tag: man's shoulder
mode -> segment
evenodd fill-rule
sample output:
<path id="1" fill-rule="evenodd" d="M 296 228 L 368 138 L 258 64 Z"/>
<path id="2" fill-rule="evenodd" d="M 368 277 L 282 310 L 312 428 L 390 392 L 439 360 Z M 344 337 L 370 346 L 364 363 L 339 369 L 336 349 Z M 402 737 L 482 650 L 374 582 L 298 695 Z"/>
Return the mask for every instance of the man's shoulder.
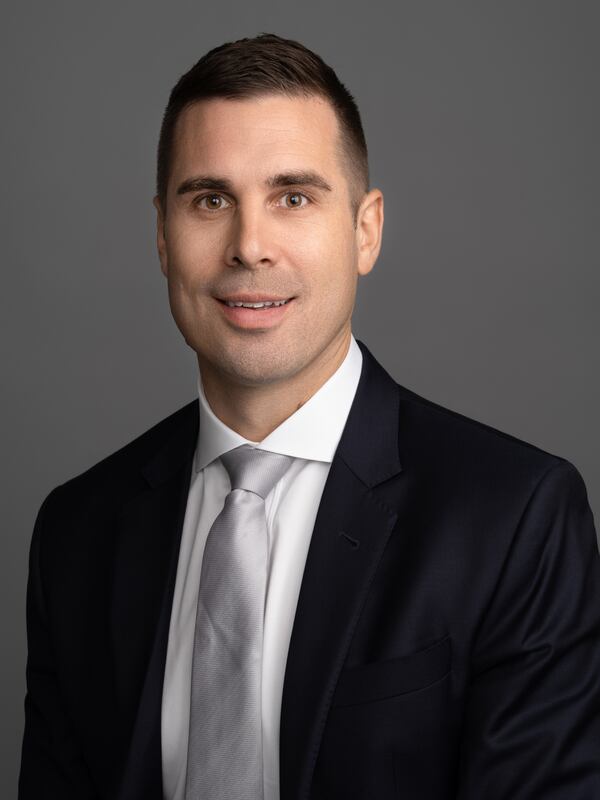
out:
<path id="1" fill-rule="evenodd" d="M 565 463 L 565 459 L 548 451 L 526 439 L 505 431 L 434 401 L 399 383 L 376 359 L 363 343 L 359 343 L 365 360 L 364 388 L 371 397 L 375 394 L 380 402 L 363 402 L 364 411 L 371 413 L 396 406 L 398 415 L 397 423 L 399 455 L 403 466 L 421 466 L 428 470 L 442 469 L 449 475 L 453 469 L 470 472 L 488 465 L 498 470 L 507 469 L 538 472 Z M 389 424 L 392 418 L 388 412 L 384 412 Z"/>
<path id="2" fill-rule="evenodd" d="M 69 502 L 71 509 L 78 498 L 86 504 L 100 505 L 109 499 L 114 500 L 142 489 L 147 485 L 148 476 L 144 477 L 144 470 L 150 471 L 154 460 L 170 448 L 180 455 L 187 450 L 186 442 L 191 450 L 195 445 L 195 436 L 197 428 L 197 418 L 198 400 L 195 399 L 159 421 L 116 450 L 110 453 L 80 473 L 72 477 L 52 490 L 44 502 Z"/>
<path id="3" fill-rule="evenodd" d="M 494 448 L 506 449 L 535 457 L 552 458 L 558 457 L 527 440 L 418 394 L 414 391 L 397 383 L 402 405 L 404 412 L 410 409 L 412 422 L 433 430 L 438 434 L 443 433 L 446 437 L 457 438 L 463 443 L 481 443 Z"/>
<path id="4" fill-rule="evenodd" d="M 442 475 L 446 481 L 452 476 L 476 492 L 481 487 L 501 484 L 527 490 L 532 488 L 547 473 L 560 466 L 577 471 L 566 459 L 522 438 L 426 398 L 406 387 L 396 383 L 399 395 L 400 435 L 399 446 L 409 463 L 415 463 L 428 473 Z"/>

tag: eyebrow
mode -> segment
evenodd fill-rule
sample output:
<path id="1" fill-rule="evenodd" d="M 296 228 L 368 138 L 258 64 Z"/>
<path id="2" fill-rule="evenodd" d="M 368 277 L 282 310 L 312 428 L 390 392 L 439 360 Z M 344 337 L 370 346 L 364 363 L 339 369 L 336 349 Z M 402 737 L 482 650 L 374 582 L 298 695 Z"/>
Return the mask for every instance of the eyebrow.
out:
<path id="1" fill-rule="evenodd" d="M 271 188 L 291 186 L 310 186 L 325 191 L 332 191 L 330 184 L 320 175 L 314 171 L 294 171 L 279 173 L 269 177 L 264 183 Z M 203 175 L 184 180 L 177 189 L 177 196 L 205 189 L 233 193 L 233 185 L 228 179 L 215 176 Z"/>

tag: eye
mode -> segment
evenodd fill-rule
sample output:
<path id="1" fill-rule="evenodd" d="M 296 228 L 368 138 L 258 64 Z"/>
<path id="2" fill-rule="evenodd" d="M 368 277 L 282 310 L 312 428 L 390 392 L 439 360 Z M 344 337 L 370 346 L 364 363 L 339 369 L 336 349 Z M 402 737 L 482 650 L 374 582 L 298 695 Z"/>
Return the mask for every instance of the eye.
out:
<path id="1" fill-rule="evenodd" d="M 309 198 L 305 195 L 299 192 L 289 192 L 283 195 L 286 207 L 291 209 L 300 208 L 306 206 L 310 202 Z M 305 202 L 301 202 L 304 200 Z"/>
<path id="2" fill-rule="evenodd" d="M 211 211 L 217 211 L 226 208 L 230 205 L 224 196 L 216 193 L 211 193 L 199 197 L 194 200 L 194 204 L 201 208 Z M 204 201 L 206 201 L 206 205 L 203 205 Z"/>

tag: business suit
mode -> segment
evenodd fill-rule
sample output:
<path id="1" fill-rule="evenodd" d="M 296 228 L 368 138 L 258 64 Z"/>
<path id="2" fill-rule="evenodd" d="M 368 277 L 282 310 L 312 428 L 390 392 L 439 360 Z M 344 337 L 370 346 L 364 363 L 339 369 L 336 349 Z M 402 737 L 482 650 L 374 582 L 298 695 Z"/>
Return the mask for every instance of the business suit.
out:
<path id="1" fill-rule="evenodd" d="M 359 387 L 323 493 L 307 559 L 289 651 L 283 692 L 280 747 L 282 800 L 349 798 L 494 799 L 499 798 L 600 798 L 600 566 L 591 512 L 580 475 L 568 462 L 432 404 L 394 383 L 361 343 L 364 361 Z M 40 509 L 32 541 L 28 598 L 29 662 L 20 798 L 107 798 L 160 800 L 160 710 L 170 608 L 198 419 L 197 402 L 193 402 L 84 474 L 53 491 Z"/>

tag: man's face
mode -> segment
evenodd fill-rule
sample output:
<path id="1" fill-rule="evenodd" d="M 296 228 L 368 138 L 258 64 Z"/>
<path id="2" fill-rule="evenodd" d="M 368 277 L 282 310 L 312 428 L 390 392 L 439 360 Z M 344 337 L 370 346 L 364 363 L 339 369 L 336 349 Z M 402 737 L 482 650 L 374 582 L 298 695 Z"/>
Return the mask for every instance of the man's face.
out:
<path id="1" fill-rule="evenodd" d="M 355 229 L 351 204 L 349 176 L 342 153 L 337 119 L 330 105 L 318 97 L 265 96 L 239 100 L 217 98 L 198 102 L 182 111 L 176 126 L 165 215 L 159 205 L 158 241 L 161 267 L 168 280 L 169 297 L 173 316 L 187 343 L 196 351 L 202 375 L 248 386 L 290 381 L 296 376 L 322 372 L 348 342 L 358 275 L 369 271 L 377 258 L 382 220 L 382 197 L 376 189 L 363 198 Z M 230 307 L 233 302 L 284 302 L 280 305 L 260 308 Z"/>

